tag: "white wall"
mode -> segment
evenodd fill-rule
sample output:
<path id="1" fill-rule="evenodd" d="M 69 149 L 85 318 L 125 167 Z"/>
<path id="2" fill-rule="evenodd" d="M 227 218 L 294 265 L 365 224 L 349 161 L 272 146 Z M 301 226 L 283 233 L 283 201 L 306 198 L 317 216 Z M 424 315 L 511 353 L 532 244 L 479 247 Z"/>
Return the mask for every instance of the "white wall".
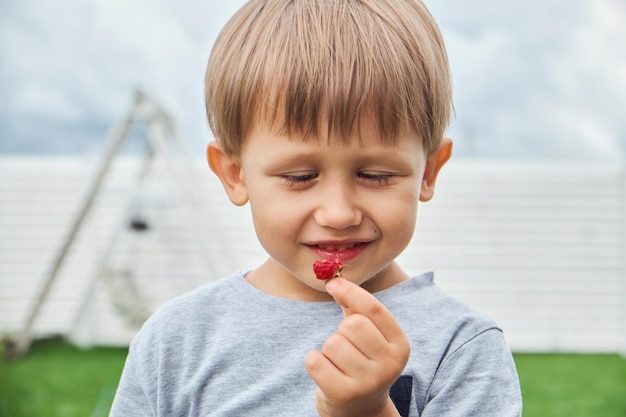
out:
<path id="1" fill-rule="evenodd" d="M 434 201 L 423 206 L 414 246 L 405 255 L 408 266 L 435 270 L 438 283 L 453 294 L 496 318 L 503 328 L 511 346 L 519 351 L 619 351 L 624 348 L 626 301 L 626 278 L 624 274 L 624 179 L 622 169 L 615 167 L 536 164 L 452 163 L 443 174 Z"/>
<path id="2" fill-rule="evenodd" d="M 453 159 L 441 174 L 434 200 L 421 206 L 415 237 L 399 261 L 411 274 L 434 269 L 436 282 L 450 293 L 494 317 L 501 324 L 512 348 L 517 351 L 555 351 L 616 352 L 625 350 L 626 280 L 624 273 L 624 179 L 621 167 L 463 161 Z M 156 166 L 153 177 L 134 193 L 143 197 L 129 205 L 129 197 L 137 174 L 138 160 L 120 160 L 107 181 L 93 213 L 86 223 L 35 326 L 38 335 L 69 334 L 77 342 L 87 344 L 126 344 L 137 329 L 132 319 L 140 319 L 169 298 L 237 269 L 252 268 L 265 257 L 255 238 L 247 207 L 233 207 L 203 161 L 194 161 L 193 171 L 176 183 L 163 167 Z M 41 157 L 21 158 L 0 156 L 0 334 L 20 331 L 86 190 L 97 160 Z M 136 205 L 152 227 L 145 234 L 132 233 L 121 223 Z M 106 264 L 117 271 L 117 275 L 93 279 L 116 232 L 118 237 Z M 123 271 L 130 271 L 125 281 Z"/>

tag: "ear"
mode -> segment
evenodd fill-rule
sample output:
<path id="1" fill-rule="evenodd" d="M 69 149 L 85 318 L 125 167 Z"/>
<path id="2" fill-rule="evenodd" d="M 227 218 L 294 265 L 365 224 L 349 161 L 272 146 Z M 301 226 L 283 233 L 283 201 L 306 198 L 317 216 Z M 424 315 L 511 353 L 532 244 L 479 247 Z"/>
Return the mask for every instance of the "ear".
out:
<path id="1" fill-rule="evenodd" d="M 440 170 L 449 159 L 451 157 L 453 144 L 451 138 L 444 137 L 441 143 L 437 149 L 427 157 L 425 169 L 421 187 L 420 200 L 424 202 L 428 201 L 433 198 L 436 180 Z"/>
<path id="2" fill-rule="evenodd" d="M 219 178 L 232 203 L 238 206 L 242 206 L 246 204 L 248 200 L 248 194 L 239 156 L 227 153 L 218 142 L 214 141 L 209 143 L 207 150 L 207 158 L 210 168 Z"/>

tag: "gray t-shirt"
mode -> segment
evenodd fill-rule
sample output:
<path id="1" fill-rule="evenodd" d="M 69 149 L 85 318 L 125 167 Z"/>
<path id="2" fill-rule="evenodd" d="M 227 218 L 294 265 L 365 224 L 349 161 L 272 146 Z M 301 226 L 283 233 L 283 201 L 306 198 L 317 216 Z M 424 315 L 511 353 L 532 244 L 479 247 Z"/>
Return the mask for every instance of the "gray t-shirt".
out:
<path id="1" fill-rule="evenodd" d="M 316 386 L 305 370 L 304 357 L 308 351 L 320 348 L 328 336 L 335 332 L 344 315 L 335 302 L 305 302 L 273 297 L 256 289 L 247 282 L 242 273 L 236 273 L 168 302 L 147 321 L 132 343 L 110 416 L 114 417 L 235 416 L 275 417 L 282 416 L 318 416 L 315 404 Z M 391 396 L 402 416 L 443 417 L 521 417 L 521 396 L 517 374 L 510 350 L 506 344 L 501 331 L 494 322 L 447 295 L 433 284 L 432 272 L 411 279 L 374 295 L 390 310 L 411 342 L 411 355 L 402 376 L 392 388 Z"/>

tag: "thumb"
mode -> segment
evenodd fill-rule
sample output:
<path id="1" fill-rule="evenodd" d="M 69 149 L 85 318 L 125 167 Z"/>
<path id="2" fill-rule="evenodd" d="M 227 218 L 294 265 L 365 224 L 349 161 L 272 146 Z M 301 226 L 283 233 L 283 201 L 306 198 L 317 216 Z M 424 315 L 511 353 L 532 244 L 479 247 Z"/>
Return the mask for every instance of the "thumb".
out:
<path id="1" fill-rule="evenodd" d="M 368 318 L 379 330 L 388 341 L 406 341 L 403 331 L 389 310 L 372 294 L 360 286 L 350 281 L 340 278 L 334 278 L 327 283 L 326 288 L 327 292 L 332 296 L 342 309 L 345 317 L 355 314 L 359 314 Z"/>
<path id="2" fill-rule="evenodd" d="M 326 286 L 325 286 L 327 293 L 333 297 L 337 303 L 341 308 L 343 312 L 344 318 L 351 314 L 348 307 L 344 302 L 342 305 L 343 293 L 340 287 L 344 287 L 347 281 L 343 278 L 337 277 L 326 282 Z"/>
<path id="3" fill-rule="evenodd" d="M 326 282 L 326 292 L 333 297 L 342 310 L 345 317 L 360 311 L 355 307 L 360 304 L 359 300 L 365 298 L 365 299 L 374 298 L 370 293 L 356 284 L 341 277 L 337 277 Z"/>

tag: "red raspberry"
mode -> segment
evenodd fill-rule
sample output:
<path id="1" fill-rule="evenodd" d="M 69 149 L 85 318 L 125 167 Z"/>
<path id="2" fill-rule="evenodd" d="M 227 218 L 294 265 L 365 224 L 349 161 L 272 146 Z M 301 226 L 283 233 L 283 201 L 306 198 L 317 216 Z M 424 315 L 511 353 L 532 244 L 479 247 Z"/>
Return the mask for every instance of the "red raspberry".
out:
<path id="1" fill-rule="evenodd" d="M 315 274 L 317 279 L 326 281 L 337 277 L 342 277 L 341 272 L 343 268 L 343 265 L 341 260 L 337 258 L 333 259 L 326 259 L 315 261 L 313 264 L 313 270 Z"/>

